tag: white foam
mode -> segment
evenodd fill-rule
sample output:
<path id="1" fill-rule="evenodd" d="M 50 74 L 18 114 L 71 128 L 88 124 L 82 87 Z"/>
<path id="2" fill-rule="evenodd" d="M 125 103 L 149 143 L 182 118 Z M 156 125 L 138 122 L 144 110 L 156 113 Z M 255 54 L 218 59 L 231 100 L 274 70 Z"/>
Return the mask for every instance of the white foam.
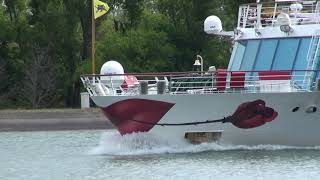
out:
<path id="1" fill-rule="evenodd" d="M 99 145 L 95 148 L 90 151 L 90 154 L 95 155 L 139 155 L 154 154 L 177 153 L 195 153 L 209 151 L 217 151 L 240 150 L 274 150 L 297 149 L 301 149 L 320 150 L 320 146 L 314 147 L 298 147 L 294 146 L 272 145 L 257 145 L 253 146 L 241 145 L 231 145 L 212 143 L 204 143 L 196 145 L 188 143 L 188 142 L 182 138 L 180 142 L 167 140 L 156 136 L 150 133 L 136 133 L 128 135 L 121 136 L 118 132 L 114 131 L 107 131 L 102 134 Z"/>

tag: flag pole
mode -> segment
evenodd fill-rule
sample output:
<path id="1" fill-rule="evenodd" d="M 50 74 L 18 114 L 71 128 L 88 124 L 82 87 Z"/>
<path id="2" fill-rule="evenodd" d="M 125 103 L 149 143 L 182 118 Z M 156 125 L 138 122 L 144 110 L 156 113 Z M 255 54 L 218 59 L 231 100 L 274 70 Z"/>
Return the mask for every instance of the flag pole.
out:
<path id="1" fill-rule="evenodd" d="M 92 50 L 91 48 L 92 52 L 92 74 L 95 74 L 96 73 L 95 64 L 95 25 L 94 10 L 94 0 L 92 0 Z"/>

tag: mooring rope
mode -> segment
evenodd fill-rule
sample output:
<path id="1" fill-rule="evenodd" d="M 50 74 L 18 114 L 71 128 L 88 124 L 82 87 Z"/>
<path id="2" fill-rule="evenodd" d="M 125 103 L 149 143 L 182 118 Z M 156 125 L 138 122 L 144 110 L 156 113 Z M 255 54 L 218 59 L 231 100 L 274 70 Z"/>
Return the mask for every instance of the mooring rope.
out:
<path id="1" fill-rule="evenodd" d="M 209 120 L 197 122 L 193 122 L 181 123 L 152 123 L 143 121 L 135 120 L 131 119 L 130 121 L 136 122 L 138 123 L 150 125 L 157 126 L 187 126 L 194 125 L 205 124 L 221 122 L 226 122 L 226 119 L 228 119 L 224 117 L 223 119 L 215 120 Z"/>

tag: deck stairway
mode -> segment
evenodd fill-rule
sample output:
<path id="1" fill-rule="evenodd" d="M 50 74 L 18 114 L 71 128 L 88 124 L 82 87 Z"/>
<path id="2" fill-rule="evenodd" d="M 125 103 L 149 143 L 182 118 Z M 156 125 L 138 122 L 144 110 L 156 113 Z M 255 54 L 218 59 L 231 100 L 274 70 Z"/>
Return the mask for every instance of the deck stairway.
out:
<path id="1" fill-rule="evenodd" d="M 308 88 L 311 88 L 313 85 L 314 80 L 317 73 L 317 72 L 313 71 L 318 69 L 317 68 L 319 64 L 319 60 L 320 50 L 319 52 L 320 44 L 320 29 L 318 29 L 314 32 L 316 33 L 312 36 L 309 48 L 307 58 L 307 65 L 306 70 L 307 70 L 304 75 L 303 85 L 304 84 L 306 84 Z"/>

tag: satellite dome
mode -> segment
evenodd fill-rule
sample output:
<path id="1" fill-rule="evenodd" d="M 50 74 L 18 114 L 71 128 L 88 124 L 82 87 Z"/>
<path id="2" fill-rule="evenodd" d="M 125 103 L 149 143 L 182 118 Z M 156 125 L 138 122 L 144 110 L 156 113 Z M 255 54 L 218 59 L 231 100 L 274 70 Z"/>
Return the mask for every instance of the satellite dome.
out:
<path id="1" fill-rule="evenodd" d="M 207 17 L 204 22 L 204 31 L 208 34 L 213 34 L 218 33 L 222 31 L 222 24 L 220 18 L 216 16 L 212 15 L 212 16 Z"/>
<path id="2" fill-rule="evenodd" d="M 124 69 L 122 65 L 118 62 L 116 61 L 109 61 L 105 63 L 104 63 L 102 67 L 101 66 L 100 74 L 102 75 L 119 74 L 124 74 Z M 113 87 L 116 88 L 121 86 L 124 80 L 124 76 L 101 76 L 100 80 L 101 80 L 102 83 L 109 87 Z"/>

